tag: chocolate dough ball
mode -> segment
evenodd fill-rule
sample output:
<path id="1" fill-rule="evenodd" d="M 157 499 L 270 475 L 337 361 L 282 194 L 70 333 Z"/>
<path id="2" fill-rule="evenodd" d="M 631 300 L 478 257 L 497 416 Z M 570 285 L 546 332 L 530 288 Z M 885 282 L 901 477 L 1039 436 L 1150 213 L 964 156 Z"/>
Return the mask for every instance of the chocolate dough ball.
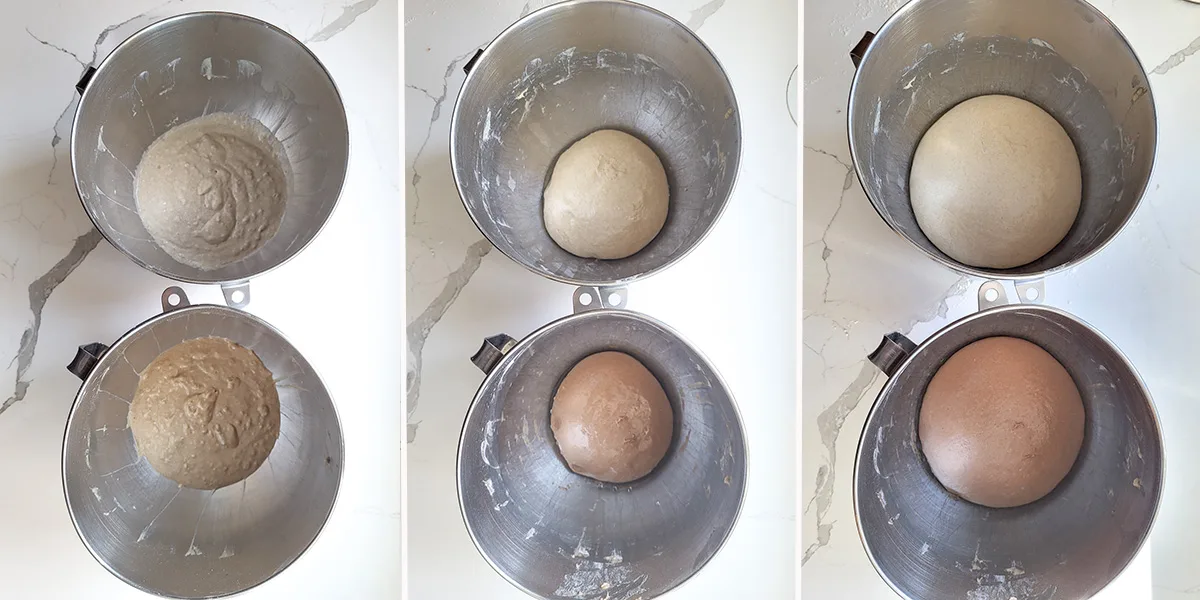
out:
<path id="1" fill-rule="evenodd" d="M 1083 441 L 1085 412 L 1079 391 L 1067 370 L 1044 349 L 1028 341 L 1010 337 L 990 337 L 973 343 L 956 352 L 936 371 L 925 393 L 919 416 L 919 436 L 924 454 L 936 478 L 950 491 L 973 503 L 995 508 L 1015 507 L 1036 501 L 1052 491 L 1069 472 L 1078 455 Z"/>
<path id="2" fill-rule="evenodd" d="M 551 429 L 560 452 L 573 472 L 606 482 L 623 483 L 638 479 L 650 473 L 665 455 L 673 434 L 673 411 L 663 388 L 651 372 L 636 359 L 624 353 L 609 351 L 588 356 L 573 367 L 558 387 L 551 407 Z"/>

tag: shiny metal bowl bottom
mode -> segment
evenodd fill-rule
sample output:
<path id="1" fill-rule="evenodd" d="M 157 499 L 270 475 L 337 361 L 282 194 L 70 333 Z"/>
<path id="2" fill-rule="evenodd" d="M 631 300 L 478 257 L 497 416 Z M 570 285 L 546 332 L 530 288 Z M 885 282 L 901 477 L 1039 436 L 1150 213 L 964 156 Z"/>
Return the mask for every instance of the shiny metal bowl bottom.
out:
<path id="1" fill-rule="evenodd" d="M 70 516 L 81 539 L 93 556 L 114 575 L 142 591 L 170 598 L 214 598 L 244 591 L 273 577 L 297 559 L 317 537 L 332 510 L 341 479 L 344 457 L 340 423 L 330 396 L 314 369 L 278 331 L 254 316 L 227 307 L 208 305 L 188 306 L 183 290 L 170 287 L 164 294 L 164 313 L 143 323 L 108 348 L 100 344 L 84 345 L 70 369 L 85 379 L 67 420 L 62 459 L 63 486 Z M 139 381 L 139 373 L 163 351 L 183 341 L 210 336 L 224 337 L 254 351 L 276 378 L 281 410 L 280 436 L 266 462 L 245 481 L 212 492 L 185 488 L 157 473 L 137 451 L 128 423 L 129 406 Z"/>
<path id="2" fill-rule="evenodd" d="M 466 417 L 458 454 L 458 492 L 464 520 L 477 549 L 504 578 L 533 596 L 546 599 L 649 599 L 667 592 L 695 574 L 715 555 L 735 525 L 746 487 L 746 445 L 741 422 L 730 391 L 706 359 L 668 327 L 648 317 L 625 310 L 603 308 L 569 316 L 545 326 L 518 343 L 505 336 L 491 338 L 475 362 L 489 372 Z M 662 382 L 675 412 L 675 433 L 666 457 L 649 476 L 627 484 L 607 484 L 572 472 L 558 453 L 550 428 L 550 402 L 565 373 L 586 356 L 611 349 L 635 356 Z"/>
<path id="3" fill-rule="evenodd" d="M 1011 305 L 990 308 L 946 326 L 918 347 L 899 334 L 891 334 L 871 358 L 890 378 L 871 409 L 861 438 L 856 461 L 854 491 L 855 513 L 863 543 L 877 571 L 897 593 L 910 600 L 1038 600 L 1052 598 L 1089 598 L 1118 576 L 1147 540 L 1162 496 L 1163 442 L 1152 401 L 1134 369 L 1117 348 L 1089 325 L 1062 311 L 1041 306 Z M 917 425 L 922 397 L 933 374 L 955 351 L 981 338 L 1012 335 L 1043 347 L 1067 369 L 1081 392 L 1086 414 L 1085 436 L 1080 454 L 1070 473 L 1048 496 L 1022 507 L 995 509 L 973 504 L 948 492 L 934 477 L 920 447 Z"/>

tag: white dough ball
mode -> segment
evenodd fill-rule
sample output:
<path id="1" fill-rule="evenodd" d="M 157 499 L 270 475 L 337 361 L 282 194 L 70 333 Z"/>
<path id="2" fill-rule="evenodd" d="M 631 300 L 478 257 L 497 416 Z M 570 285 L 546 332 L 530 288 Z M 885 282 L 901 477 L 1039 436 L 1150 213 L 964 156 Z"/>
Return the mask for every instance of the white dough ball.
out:
<path id="1" fill-rule="evenodd" d="M 666 172 L 654 151 L 634 136 L 615 130 L 599 130 L 576 142 L 560 155 L 544 194 L 543 221 L 551 238 L 567 252 L 584 258 L 621 259 L 637 253 L 655 238 L 665 223 L 668 211 L 669 192 Z"/>
<path id="2" fill-rule="evenodd" d="M 919 227 L 936 247 L 955 260 L 975 268 L 1006 269 L 1026 265 L 1045 255 L 1064 239 L 1076 219 L 1081 204 L 1082 180 L 1079 158 L 1072 141 L 1060 123 L 1037 105 L 1009 95 L 986 95 L 963 101 L 937 120 L 924 135 L 917 148 L 910 173 L 910 199 Z"/>

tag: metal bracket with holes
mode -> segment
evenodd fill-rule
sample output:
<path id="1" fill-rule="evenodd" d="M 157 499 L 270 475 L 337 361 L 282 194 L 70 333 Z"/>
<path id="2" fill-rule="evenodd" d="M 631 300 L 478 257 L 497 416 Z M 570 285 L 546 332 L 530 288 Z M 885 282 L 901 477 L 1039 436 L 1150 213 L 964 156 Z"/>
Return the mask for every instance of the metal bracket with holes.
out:
<path id="1" fill-rule="evenodd" d="M 576 289 L 573 295 L 574 314 L 601 309 L 624 309 L 628 302 L 628 292 L 626 286 L 597 287 L 589 286 L 584 286 Z"/>
<path id="2" fill-rule="evenodd" d="M 981 284 L 978 293 L 978 302 L 979 310 L 983 310 L 1010 304 L 1008 295 L 1001 281 L 989 280 Z M 1039 279 L 1028 281 L 1018 281 L 1013 283 L 1016 294 L 1015 302 L 1022 304 L 1040 304 L 1044 301 L 1045 293 L 1044 280 Z"/>

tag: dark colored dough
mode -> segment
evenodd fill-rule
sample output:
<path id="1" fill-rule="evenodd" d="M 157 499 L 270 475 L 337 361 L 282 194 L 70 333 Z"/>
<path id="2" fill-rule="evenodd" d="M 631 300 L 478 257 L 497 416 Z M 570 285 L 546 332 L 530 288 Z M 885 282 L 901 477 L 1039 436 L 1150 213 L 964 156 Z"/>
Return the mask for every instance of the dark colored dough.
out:
<path id="1" fill-rule="evenodd" d="M 922 449 L 934 474 L 945 488 L 969 501 L 993 508 L 1014 507 L 1036 501 L 1052 491 L 1071 470 L 1083 442 L 1085 414 L 1079 391 L 1067 370 L 1043 348 L 1025 340 L 1009 337 L 991 337 L 974 342 L 955 353 L 937 370 L 925 393 L 919 416 L 919 433 Z"/>
<path id="2" fill-rule="evenodd" d="M 673 412 L 664 390 L 653 374 L 634 358 L 621 352 L 601 352 L 587 357 L 575 365 L 560 384 L 553 400 L 551 412 L 551 429 L 561 454 L 574 472 L 605 482 L 624 483 L 638 479 L 650 473 L 665 455 L 673 434 Z"/>

